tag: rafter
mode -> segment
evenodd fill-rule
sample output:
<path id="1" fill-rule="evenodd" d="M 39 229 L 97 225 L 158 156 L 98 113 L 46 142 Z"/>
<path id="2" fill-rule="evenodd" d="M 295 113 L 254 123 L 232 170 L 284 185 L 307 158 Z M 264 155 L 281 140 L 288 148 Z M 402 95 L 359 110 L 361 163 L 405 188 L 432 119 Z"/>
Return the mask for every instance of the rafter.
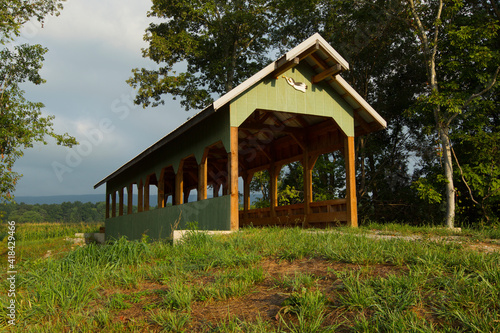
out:
<path id="1" fill-rule="evenodd" d="M 312 81 L 313 85 L 315 83 L 318 83 L 325 79 L 325 78 L 333 76 L 339 74 L 342 70 L 342 68 L 340 64 L 337 64 L 329 68 L 314 76 L 313 76 Z"/>
<path id="2" fill-rule="evenodd" d="M 281 75 L 290 69 L 296 66 L 300 63 L 300 59 L 299 57 L 295 57 L 295 58 L 289 61 L 286 60 L 286 56 L 285 55 L 282 59 L 278 60 L 276 64 L 276 68 L 271 74 L 272 77 L 276 79 Z"/>
<path id="3" fill-rule="evenodd" d="M 357 113 L 362 109 L 355 109 L 353 113 L 354 118 L 359 124 L 363 129 L 365 131 L 368 133 L 371 131 L 370 125 Z"/>

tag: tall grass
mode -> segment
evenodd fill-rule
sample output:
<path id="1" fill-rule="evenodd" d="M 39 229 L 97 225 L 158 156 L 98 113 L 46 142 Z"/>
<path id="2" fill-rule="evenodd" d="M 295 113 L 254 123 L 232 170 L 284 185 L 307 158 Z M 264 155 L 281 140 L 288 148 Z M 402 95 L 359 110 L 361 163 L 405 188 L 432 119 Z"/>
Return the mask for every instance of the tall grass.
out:
<path id="1" fill-rule="evenodd" d="M 88 223 L 83 222 L 79 223 L 17 223 L 15 236 L 17 241 L 29 241 L 44 240 L 49 238 L 64 237 L 73 237 L 75 233 L 94 233 L 99 232 L 99 227 L 103 225 L 102 223 Z M 0 241 L 7 235 L 7 224 L 0 224 Z"/>
<path id="2" fill-rule="evenodd" d="M 276 291 L 286 299 L 272 321 L 264 311 L 255 321 L 242 318 L 229 307 L 227 320 L 203 323 L 205 332 L 306 332 L 351 331 L 377 332 L 381 331 L 416 332 L 457 331 L 498 332 L 500 307 L 500 253 L 485 254 L 472 251 L 457 243 L 422 240 L 417 241 L 373 239 L 365 236 L 364 231 L 334 232 L 314 232 L 293 228 L 289 229 L 271 228 L 255 229 L 249 228 L 228 236 L 211 236 L 201 233 L 192 233 L 181 244 L 132 242 L 122 239 L 107 245 L 89 245 L 70 252 L 62 257 L 19 262 L 17 285 L 18 332 L 33 331 L 106 331 L 115 332 L 140 330 L 193 331 L 194 309 L 207 304 L 224 303 L 248 297 L 257 287 Z M 344 269 L 332 268 L 324 272 L 326 278 L 304 271 L 276 276 L 269 275 L 262 267 L 262 260 L 291 265 L 311 258 Z M 125 322 L 112 319 L 133 307 L 143 310 L 142 317 Z M 5 306 L 0 311 L 0 327 L 7 327 Z M 0 288 L 8 289 L 6 279 L 1 279 Z M 3 293 L 0 300 L 4 306 L 9 300 Z M 138 291 L 153 285 L 153 290 Z M 387 270 L 387 274 L 378 273 L 379 269 Z"/>

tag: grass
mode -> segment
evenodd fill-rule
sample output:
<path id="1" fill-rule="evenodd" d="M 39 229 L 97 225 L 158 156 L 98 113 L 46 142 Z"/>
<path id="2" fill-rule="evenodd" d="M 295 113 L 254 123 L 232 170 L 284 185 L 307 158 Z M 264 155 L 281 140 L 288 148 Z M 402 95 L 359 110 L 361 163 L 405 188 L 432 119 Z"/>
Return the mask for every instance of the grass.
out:
<path id="1" fill-rule="evenodd" d="M 12 332 L 96 331 L 117 332 L 127 331 L 162 332 L 393 332 L 500 332 L 500 253 L 478 251 L 469 246 L 478 240 L 485 241 L 492 233 L 462 232 L 460 242 L 440 241 L 433 238 L 449 236 L 439 231 L 434 233 L 428 228 L 395 228 L 391 231 L 385 226 L 387 231 L 423 236 L 418 240 L 369 238 L 366 233 L 376 228 L 371 226 L 356 230 L 340 228 L 332 232 L 277 228 L 245 229 L 231 235 L 211 236 L 201 233 L 192 233 L 181 244 L 132 242 L 121 239 L 113 244 L 79 247 L 55 257 L 36 257 L 37 249 L 27 244 L 25 259 L 20 260 L 16 278 L 17 298 L 17 325 Z M 0 315 L 0 327 L 7 328 L 7 297 L 4 292 L 0 297 L 3 306 Z M 0 288 L 8 289 L 7 280 L 2 278 Z M 25 242 L 37 241 L 42 249 L 44 242 L 25 238 Z M 18 244 L 19 251 L 27 243 Z M 54 237 L 44 243 L 51 245 Z"/>
<path id="2" fill-rule="evenodd" d="M 97 233 L 102 223 L 81 223 L 20 223 L 16 224 L 15 236 L 16 246 L 16 259 L 21 262 L 36 260 L 45 256 L 60 258 L 73 249 L 75 246 L 74 242 L 68 241 L 67 237 L 74 237 L 75 233 Z M 8 241 L 7 232 L 7 224 L 0 224 L 0 264 L 4 266 L 7 264 L 7 245 Z"/>

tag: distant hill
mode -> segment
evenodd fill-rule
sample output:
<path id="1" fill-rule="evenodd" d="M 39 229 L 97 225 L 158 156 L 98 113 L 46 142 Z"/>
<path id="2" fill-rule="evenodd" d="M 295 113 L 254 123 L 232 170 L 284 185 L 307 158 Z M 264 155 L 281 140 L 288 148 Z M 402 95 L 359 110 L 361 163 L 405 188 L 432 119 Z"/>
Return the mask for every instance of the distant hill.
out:
<path id="1" fill-rule="evenodd" d="M 87 195 L 70 195 L 48 196 L 16 196 L 15 199 L 16 203 L 35 204 L 60 204 L 64 202 L 74 202 L 79 201 L 83 203 L 89 202 L 93 203 L 102 202 L 106 201 L 105 194 L 89 194 Z M 150 195 L 150 202 L 152 206 L 156 205 L 157 199 L 157 195 Z M 190 195 L 189 202 L 197 201 L 196 195 Z M 134 195 L 133 203 L 137 206 L 137 195 Z"/>
<path id="2" fill-rule="evenodd" d="M 86 195 L 69 195 L 47 196 L 16 196 L 15 199 L 16 203 L 35 204 L 60 204 L 64 202 L 74 202 L 79 201 L 83 203 L 90 202 L 92 203 L 103 202 L 105 201 L 105 194 L 88 194 Z M 151 195 L 150 200 L 151 205 L 155 207 L 157 200 L 157 195 Z M 193 202 L 197 200 L 196 195 L 190 195 L 189 202 Z M 251 193 L 251 201 L 255 203 L 255 200 L 258 195 Z M 134 205 L 137 205 L 137 195 L 134 195 L 134 199 L 133 201 Z M 210 198 L 210 194 L 208 197 Z"/>
<path id="3" fill-rule="evenodd" d="M 94 203 L 98 202 L 105 201 L 105 194 L 89 194 L 87 195 L 69 195 L 47 196 L 16 196 L 14 200 L 18 203 L 33 204 L 60 204 L 64 202 L 72 202 L 79 201 L 83 203 L 90 202 Z"/>

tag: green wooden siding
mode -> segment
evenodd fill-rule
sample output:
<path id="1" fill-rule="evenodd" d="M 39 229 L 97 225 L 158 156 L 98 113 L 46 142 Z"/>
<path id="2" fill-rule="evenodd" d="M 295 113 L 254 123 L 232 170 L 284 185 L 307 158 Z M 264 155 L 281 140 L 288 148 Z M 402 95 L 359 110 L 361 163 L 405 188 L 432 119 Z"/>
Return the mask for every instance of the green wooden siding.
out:
<path id="1" fill-rule="evenodd" d="M 200 230 L 230 230 L 230 196 L 224 196 L 185 204 L 177 206 L 172 206 L 148 211 L 144 212 L 107 219 L 105 223 L 106 233 L 106 240 L 117 239 L 125 235 L 130 240 L 139 240 L 144 233 L 154 240 L 158 239 L 171 237 L 172 230 L 172 226 L 180 219 L 177 229 L 180 230 L 186 229 L 187 222 L 197 222 Z"/>
<path id="2" fill-rule="evenodd" d="M 352 107 L 337 93 L 334 90 L 329 84 L 322 82 L 312 85 L 311 78 L 317 73 L 312 70 L 309 65 L 303 64 L 299 64 L 298 66 L 287 71 L 284 75 L 292 78 L 297 82 L 302 82 L 306 83 L 308 87 L 305 93 L 297 90 L 290 86 L 282 76 L 277 79 L 269 79 L 263 80 L 253 86 L 230 103 L 231 113 L 231 126 L 239 127 L 256 109 L 261 109 L 304 114 L 332 117 L 347 136 L 354 136 L 354 123 Z"/>

